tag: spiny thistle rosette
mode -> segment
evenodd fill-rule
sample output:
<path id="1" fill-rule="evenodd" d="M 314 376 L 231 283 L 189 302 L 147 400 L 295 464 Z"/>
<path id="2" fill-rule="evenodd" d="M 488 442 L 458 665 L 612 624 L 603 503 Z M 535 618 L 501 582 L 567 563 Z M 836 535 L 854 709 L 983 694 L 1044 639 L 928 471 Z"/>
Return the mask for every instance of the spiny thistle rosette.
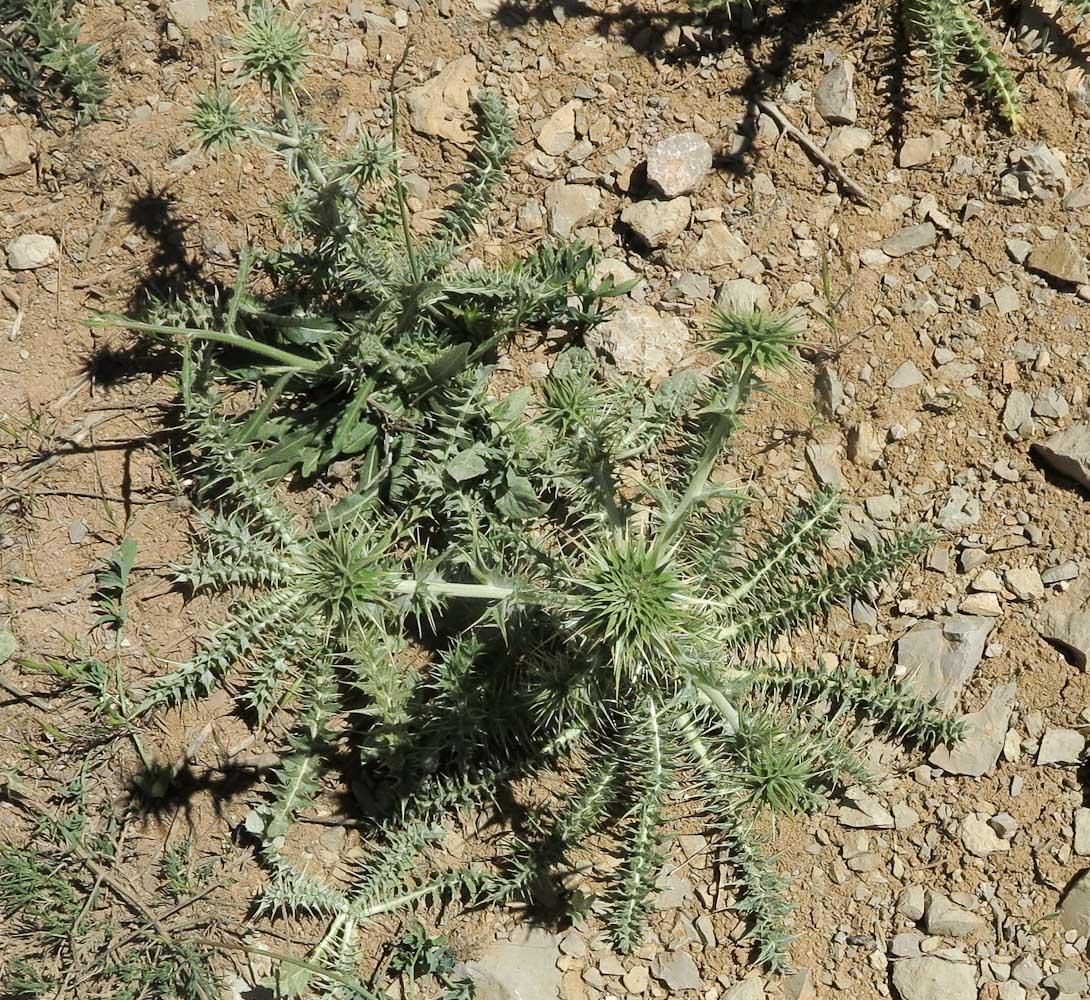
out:
<path id="1" fill-rule="evenodd" d="M 351 460 L 372 471 L 412 460 L 415 438 L 436 397 L 472 377 L 476 367 L 519 332 L 556 328 L 580 330 L 600 319 L 602 300 L 628 290 L 611 282 L 593 283 L 594 253 L 577 241 L 546 242 L 525 260 L 470 269 L 458 260 L 488 209 L 514 147 L 509 113 L 497 93 L 483 89 L 476 98 L 477 136 L 465 174 L 448 209 L 423 237 L 412 229 L 400 166 L 397 92 L 390 90 L 391 136 L 362 134 L 353 148 L 336 157 L 322 145 L 320 128 L 299 118 L 295 98 L 307 61 L 303 27 L 259 6 L 236 43 L 234 86 L 258 81 L 272 106 L 270 121 L 258 119 L 226 88 L 199 96 L 191 121 L 204 148 L 232 148 L 245 141 L 276 152 L 289 170 L 294 186 L 281 207 L 289 241 L 275 250 L 243 254 L 233 289 L 152 302 L 141 319 L 102 313 L 89 321 L 92 326 L 121 327 L 203 348 L 196 353 L 207 379 L 228 380 L 264 394 L 260 404 L 235 422 L 232 433 L 236 446 L 259 452 L 253 474 L 272 480 L 294 473 L 310 478 L 338 460 Z M 253 294 L 253 269 L 262 271 L 273 291 Z"/>
<path id="2" fill-rule="evenodd" d="M 212 491 L 202 551 L 186 574 L 197 586 L 245 590 L 232 618 L 190 662 L 160 679 L 150 701 L 171 704 L 228 683 L 261 721 L 276 712 L 294 719 L 291 744 L 263 805 L 247 821 L 272 875 L 260 905 L 265 912 L 326 916 L 329 933 L 290 978 L 347 997 L 358 982 L 355 930 L 381 913 L 451 895 L 472 904 L 533 896 L 587 840 L 615 849 L 620 862 L 603 876 L 593 903 L 622 950 L 640 945 L 681 789 L 691 817 L 696 802 L 717 847 L 735 872 L 737 899 L 760 962 L 784 970 L 790 938 L 785 882 L 762 849 L 761 815 L 817 808 L 840 785 L 870 781 L 855 746 L 875 727 L 925 747 L 958 739 L 960 729 L 904 688 L 846 665 L 831 670 L 758 653 L 831 609 L 874 588 L 917 555 L 930 537 L 923 530 L 892 534 L 850 558 L 832 559 L 821 542 L 839 523 L 837 497 L 822 489 L 767 532 L 747 527 L 745 499 L 710 478 L 762 377 L 793 365 L 797 330 L 789 316 L 714 312 L 707 345 L 720 359 L 710 370 L 685 369 L 652 392 L 627 381 L 602 379 L 580 349 L 561 355 L 536 402 L 526 392 L 496 400 L 488 394 L 487 370 L 446 397 L 444 408 L 421 427 L 412 463 L 387 472 L 403 502 L 388 505 L 376 490 L 349 516 L 296 525 L 252 471 L 253 456 L 235 447 L 214 387 L 189 395 L 189 422 Z M 312 803 L 332 755 L 357 752 L 375 804 L 365 821 L 368 850 L 349 887 L 334 887 L 289 864 L 285 839 L 293 818 Z M 446 867 L 440 857 L 445 827 L 546 773 L 572 790 L 533 811 L 522 835 L 504 837 L 493 865 Z"/>
<path id="3" fill-rule="evenodd" d="M 940 97 L 945 91 L 959 63 L 964 65 L 977 88 L 1015 132 L 1019 130 L 1024 120 L 1018 84 L 999 48 L 996 37 L 985 16 L 993 12 L 986 0 L 901 0 L 893 6 L 898 10 L 909 36 L 925 55 L 935 97 Z M 694 0 L 693 5 L 702 10 L 721 11 L 767 7 L 767 0 Z M 1060 0 L 1064 9 L 1077 18 L 1090 14 L 1090 0 Z"/>

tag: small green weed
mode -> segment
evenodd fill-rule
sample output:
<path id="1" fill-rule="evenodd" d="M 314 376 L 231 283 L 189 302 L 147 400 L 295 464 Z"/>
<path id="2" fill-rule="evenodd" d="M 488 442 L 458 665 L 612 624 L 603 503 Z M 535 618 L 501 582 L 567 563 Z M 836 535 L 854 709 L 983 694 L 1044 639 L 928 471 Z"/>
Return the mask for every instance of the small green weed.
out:
<path id="1" fill-rule="evenodd" d="M 108 80 L 100 66 L 100 56 L 96 45 L 80 41 L 81 27 L 71 16 L 70 6 L 59 0 L 0 0 L 0 85 L 26 107 L 49 123 L 58 109 L 69 107 L 80 124 L 97 118 L 108 95 Z"/>

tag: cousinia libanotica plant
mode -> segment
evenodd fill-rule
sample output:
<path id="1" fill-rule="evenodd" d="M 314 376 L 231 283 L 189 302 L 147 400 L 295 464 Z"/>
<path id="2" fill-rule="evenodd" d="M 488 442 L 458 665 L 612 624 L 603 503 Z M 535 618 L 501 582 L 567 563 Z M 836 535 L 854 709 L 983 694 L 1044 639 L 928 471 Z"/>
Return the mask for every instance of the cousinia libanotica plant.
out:
<path id="1" fill-rule="evenodd" d="M 421 430 L 412 464 L 394 472 L 402 502 L 387 504 L 380 489 L 355 517 L 298 524 L 248 471 L 246 453 L 225 444 L 216 393 L 191 397 L 190 420 L 196 448 L 226 502 L 206 517 L 205 546 L 188 573 L 201 586 L 245 588 L 234 616 L 190 662 L 161 678 L 151 698 L 170 703 L 233 682 L 260 719 L 288 712 L 295 733 L 266 803 L 247 820 L 273 876 L 261 900 L 265 911 L 327 915 L 330 931 L 306 961 L 343 983 L 356 966 L 355 931 L 376 915 L 448 894 L 483 902 L 532 896 L 588 842 L 616 851 L 619 863 L 589 876 L 575 904 L 602 916 L 622 950 L 640 945 L 674 821 L 702 816 L 710 839 L 736 873 L 733 905 L 747 919 L 757 961 L 785 970 L 791 937 L 786 882 L 765 852 L 762 816 L 817 808 L 839 786 L 872 781 L 856 745 L 875 727 L 925 747 L 958 739 L 960 728 L 894 680 L 845 664 L 831 668 L 768 652 L 782 640 L 854 597 L 874 598 L 880 585 L 918 554 L 931 536 L 925 530 L 892 531 L 849 557 L 825 551 L 822 540 L 839 525 L 837 495 L 821 489 L 769 529 L 756 528 L 743 495 L 713 478 L 754 395 L 795 365 L 798 326 L 788 314 L 715 310 L 705 346 L 718 359 L 710 368 L 686 368 L 651 391 L 628 380 L 603 377 L 585 351 L 562 354 L 535 400 L 527 390 L 496 399 L 487 376 L 462 386 Z M 357 754 L 374 803 L 364 823 L 368 850 L 347 887 L 329 885 L 289 862 L 291 820 L 310 804 L 337 749 Z M 448 824 L 548 774 L 571 789 L 534 807 L 521 833 L 501 839 L 495 865 L 450 865 L 439 850 Z"/>

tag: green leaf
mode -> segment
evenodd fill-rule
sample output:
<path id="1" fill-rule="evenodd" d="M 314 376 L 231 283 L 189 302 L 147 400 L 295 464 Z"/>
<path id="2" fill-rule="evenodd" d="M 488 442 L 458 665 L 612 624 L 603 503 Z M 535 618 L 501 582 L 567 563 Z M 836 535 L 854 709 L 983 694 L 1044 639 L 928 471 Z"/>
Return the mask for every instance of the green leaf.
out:
<path id="1" fill-rule="evenodd" d="M 513 520 L 522 520 L 541 515 L 547 510 L 547 505 L 539 499 L 530 481 L 509 469 L 506 474 L 507 492 L 501 496 L 497 502 L 497 507 L 502 514 Z"/>
<path id="2" fill-rule="evenodd" d="M 458 483 L 477 478 L 487 472 L 488 466 L 480 454 L 481 448 L 480 444 L 474 446 L 459 453 L 445 465 L 445 472 Z"/>

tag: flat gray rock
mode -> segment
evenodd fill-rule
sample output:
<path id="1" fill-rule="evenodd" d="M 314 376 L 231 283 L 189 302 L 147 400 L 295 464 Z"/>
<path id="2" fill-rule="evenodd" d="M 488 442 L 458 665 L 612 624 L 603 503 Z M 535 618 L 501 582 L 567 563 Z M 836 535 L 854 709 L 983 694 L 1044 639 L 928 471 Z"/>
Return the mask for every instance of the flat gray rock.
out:
<path id="1" fill-rule="evenodd" d="M 571 235 L 574 229 L 593 218 L 599 209 L 601 202 L 601 194 L 598 188 L 590 185 L 574 185 L 556 182 L 546 190 L 544 199 L 549 215 L 549 230 L 554 236 L 566 237 Z"/>
<path id="2" fill-rule="evenodd" d="M 957 905 L 943 893 L 931 889 L 928 893 L 924 918 L 925 928 L 928 934 L 932 935 L 952 937 L 964 937 L 984 927 L 986 922 L 975 913 Z"/>
<path id="3" fill-rule="evenodd" d="M 674 198 L 695 192 L 712 168 L 713 162 L 712 148 L 703 136 L 695 132 L 688 132 L 669 136 L 654 145 L 648 155 L 646 169 L 648 181 L 666 198 Z"/>
<path id="4" fill-rule="evenodd" d="M 585 340 L 588 348 L 611 359 L 618 372 L 654 382 L 662 380 L 681 363 L 689 340 L 688 330 L 683 322 L 675 316 L 662 314 L 649 305 L 634 303 L 617 310 L 604 322 L 586 333 Z"/>
<path id="5" fill-rule="evenodd" d="M 657 248 L 671 243 L 687 228 L 691 215 L 691 201 L 686 197 L 678 197 L 666 202 L 647 200 L 628 205 L 621 213 L 621 219 L 645 245 L 651 248 Z"/>
<path id="6" fill-rule="evenodd" d="M 953 615 L 919 623 L 902 636 L 897 645 L 897 663 L 908 670 L 908 681 L 921 697 L 934 697 L 940 707 L 946 710 L 953 708 L 960 693 L 982 657 L 986 641 L 996 623 L 995 619 L 981 616 Z"/>
<path id="7" fill-rule="evenodd" d="M 854 68 L 851 62 L 841 60 L 823 77 L 815 93 L 814 101 L 816 110 L 830 124 L 850 125 L 854 123 L 857 117 L 857 104 L 854 92 Z"/>
<path id="8" fill-rule="evenodd" d="M 1012 711 L 1011 705 L 1017 689 L 1017 682 L 1012 680 L 994 690 L 982 710 L 961 717 L 967 728 L 965 738 L 953 747 L 939 747 L 930 756 L 929 761 L 948 773 L 980 777 L 993 771 L 1003 749 Z"/>
<path id="9" fill-rule="evenodd" d="M 704 985 L 695 962 L 687 952 L 677 951 L 665 956 L 661 955 L 656 958 L 653 968 L 654 975 L 672 991 L 702 989 Z"/>
<path id="10" fill-rule="evenodd" d="M 932 245 L 937 241 L 937 229 L 931 222 L 925 222 L 920 224 L 903 227 L 895 232 L 882 243 L 881 249 L 889 257 L 898 258 Z"/>
<path id="11" fill-rule="evenodd" d="M 1025 265 L 1030 269 L 1062 283 L 1078 285 L 1087 283 L 1090 279 L 1085 256 L 1068 236 L 1061 235 L 1054 239 L 1036 246 L 1029 255 Z"/>
<path id="12" fill-rule="evenodd" d="M 1069 654 L 1076 665 L 1086 671 L 1090 654 L 1090 577 L 1072 584 L 1069 589 L 1046 602 L 1041 609 L 1038 630 L 1043 637 L 1058 644 Z"/>
<path id="13" fill-rule="evenodd" d="M 1090 490 L 1090 424 L 1078 423 L 1053 434 L 1044 441 L 1034 445 L 1034 452 L 1055 471 Z"/>
<path id="14" fill-rule="evenodd" d="M 934 956 L 922 956 L 894 962 L 892 980 L 901 1000 L 977 1000 L 975 966 L 956 963 Z"/>
<path id="15" fill-rule="evenodd" d="M 465 968 L 475 984 L 475 1000 L 559 1000 L 562 976 L 556 965 L 559 953 L 556 936 L 541 928 L 534 927 L 521 932 L 508 941 L 495 942 L 477 961 L 467 962 Z"/>
<path id="16" fill-rule="evenodd" d="M 1076 930 L 1081 937 L 1090 936 L 1090 869 L 1082 871 L 1069 886 L 1061 901 L 1059 909 L 1061 925 L 1067 930 Z"/>

